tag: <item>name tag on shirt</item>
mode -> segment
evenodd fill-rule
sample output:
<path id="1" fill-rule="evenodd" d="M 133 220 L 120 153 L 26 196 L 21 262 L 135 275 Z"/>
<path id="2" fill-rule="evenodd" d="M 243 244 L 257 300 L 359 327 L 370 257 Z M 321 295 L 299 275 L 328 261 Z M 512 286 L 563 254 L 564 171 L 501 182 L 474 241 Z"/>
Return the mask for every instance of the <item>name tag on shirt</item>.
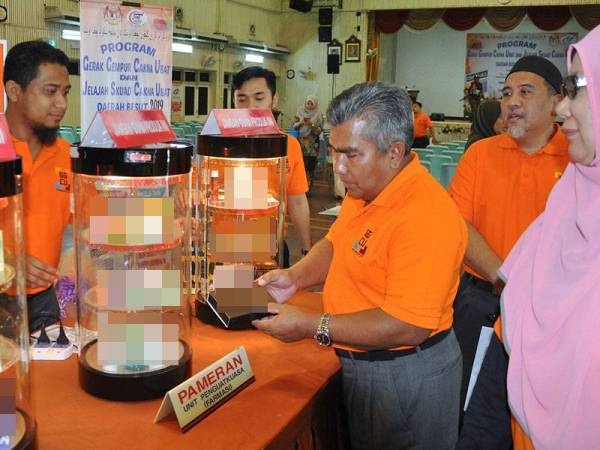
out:
<path id="1" fill-rule="evenodd" d="M 72 180 L 72 175 L 70 171 L 66 169 L 57 167 L 55 168 L 56 178 L 54 185 L 56 189 L 60 191 L 67 192 L 67 193 L 71 192 Z"/>

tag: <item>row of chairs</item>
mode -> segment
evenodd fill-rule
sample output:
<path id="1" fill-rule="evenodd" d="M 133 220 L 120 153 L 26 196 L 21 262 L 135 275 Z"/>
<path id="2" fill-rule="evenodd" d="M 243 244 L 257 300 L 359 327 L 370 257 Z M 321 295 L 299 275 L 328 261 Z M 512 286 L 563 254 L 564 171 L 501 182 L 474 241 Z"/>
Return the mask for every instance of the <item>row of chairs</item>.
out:
<path id="1" fill-rule="evenodd" d="M 58 136 L 64 139 L 70 143 L 77 142 L 81 140 L 81 127 L 78 126 L 76 127 L 65 125 L 59 127 Z"/>
<path id="2" fill-rule="evenodd" d="M 178 138 L 184 138 L 189 135 L 197 135 L 201 129 L 203 125 L 203 123 L 199 121 L 191 121 L 189 122 L 176 122 L 172 123 L 173 132 L 174 131 Z"/>
<path id="3" fill-rule="evenodd" d="M 418 154 L 421 164 L 427 167 L 432 176 L 442 184 L 447 189 L 454 175 L 458 163 L 464 152 L 464 147 L 467 141 L 455 141 L 438 145 L 430 145 L 424 149 L 416 148 L 412 149 Z"/>

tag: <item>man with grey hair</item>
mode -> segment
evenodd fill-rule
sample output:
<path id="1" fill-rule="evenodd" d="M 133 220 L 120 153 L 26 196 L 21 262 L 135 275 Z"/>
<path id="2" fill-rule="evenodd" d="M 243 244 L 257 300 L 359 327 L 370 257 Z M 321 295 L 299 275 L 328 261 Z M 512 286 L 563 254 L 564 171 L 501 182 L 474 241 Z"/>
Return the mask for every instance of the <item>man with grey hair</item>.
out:
<path id="1" fill-rule="evenodd" d="M 458 432 L 460 378 L 462 363 L 459 346 L 452 330 L 452 302 L 458 286 L 460 268 L 466 245 L 466 227 L 456 207 L 441 185 L 434 180 L 410 150 L 413 138 L 411 100 L 403 89 L 371 81 L 350 87 L 332 100 L 327 112 L 331 128 L 329 143 L 334 156 L 334 167 L 348 190 L 338 218 L 325 237 L 314 246 L 305 258 L 287 270 L 274 270 L 258 278 L 258 284 L 265 287 L 277 302 L 268 305 L 273 317 L 252 322 L 255 327 L 286 343 L 312 337 L 322 346 L 334 346 L 343 368 L 343 387 L 352 445 L 356 449 L 454 449 Z M 324 314 L 309 312 L 285 303 L 296 291 L 325 281 L 323 296 Z"/>

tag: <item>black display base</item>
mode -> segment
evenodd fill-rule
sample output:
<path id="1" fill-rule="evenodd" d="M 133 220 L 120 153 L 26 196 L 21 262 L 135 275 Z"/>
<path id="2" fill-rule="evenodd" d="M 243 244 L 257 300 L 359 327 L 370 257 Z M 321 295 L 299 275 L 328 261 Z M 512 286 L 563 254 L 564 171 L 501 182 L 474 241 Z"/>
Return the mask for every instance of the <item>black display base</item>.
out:
<path id="1" fill-rule="evenodd" d="M 212 302 L 214 309 L 207 303 L 196 299 L 195 304 L 195 313 L 197 318 L 204 323 L 224 329 L 233 330 L 246 330 L 254 328 L 251 323 L 254 320 L 260 319 L 264 317 L 272 315 L 271 313 L 250 313 L 232 317 L 220 312 L 222 319 L 222 321 L 217 315 L 218 306 L 216 301 L 213 297 L 209 295 L 209 302 Z"/>
<path id="2" fill-rule="evenodd" d="M 178 365 L 169 366 L 156 371 L 137 374 L 115 374 L 100 371 L 90 366 L 86 360 L 86 352 L 98 341 L 94 340 L 83 348 L 79 360 L 79 381 L 82 389 L 94 396 L 106 399 L 120 401 L 136 401 L 162 397 L 165 393 L 191 376 L 191 351 L 187 343 L 180 341 L 185 349 Z"/>

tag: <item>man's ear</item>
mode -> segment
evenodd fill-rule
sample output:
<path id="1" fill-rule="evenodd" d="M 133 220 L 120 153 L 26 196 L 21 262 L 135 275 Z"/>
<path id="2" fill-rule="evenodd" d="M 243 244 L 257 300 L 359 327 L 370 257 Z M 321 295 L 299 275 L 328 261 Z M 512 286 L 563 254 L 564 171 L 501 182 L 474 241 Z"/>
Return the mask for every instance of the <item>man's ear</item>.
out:
<path id="1" fill-rule="evenodd" d="M 5 89 L 6 95 L 9 100 L 9 101 L 16 102 L 18 101 L 22 93 L 22 90 L 20 85 L 13 80 L 8 80 L 5 85 Z"/>
<path id="2" fill-rule="evenodd" d="M 557 114 L 556 109 L 558 105 L 562 100 L 563 99 L 563 95 L 560 93 L 558 93 L 552 96 L 552 98 L 553 105 L 552 106 L 552 116 L 556 116 Z"/>
<path id="3" fill-rule="evenodd" d="M 272 109 L 276 109 L 278 105 L 278 93 L 275 93 L 273 96 L 272 105 Z"/>
<path id="4" fill-rule="evenodd" d="M 399 168 L 403 163 L 404 158 L 407 154 L 405 144 L 400 141 L 395 141 L 392 145 L 388 151 L 390 159 L 390 164 L 393 169 Z"/>

